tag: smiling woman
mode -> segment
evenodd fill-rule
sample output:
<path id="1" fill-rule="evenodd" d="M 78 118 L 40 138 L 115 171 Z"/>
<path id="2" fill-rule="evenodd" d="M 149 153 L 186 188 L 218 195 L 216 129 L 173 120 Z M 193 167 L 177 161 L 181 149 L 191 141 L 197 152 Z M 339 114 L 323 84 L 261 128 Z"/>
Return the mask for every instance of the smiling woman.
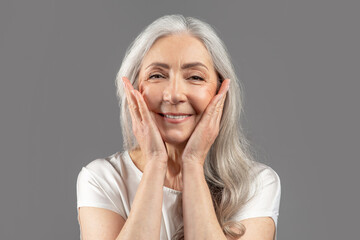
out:
<path id="1" fill-rule="evenodd" d="M 200 40 L 188 34 L 177 34 L 161 38 L 156 41 L 144 58 L 139 73 L 139 90 L 142 94 L 146 102 L 150 112 L 153 116 L 158 127 L 163 140 L 167 143 L 174 146 L 167 146 L 168 150 L 177 148 L 177 145 L 184 143 L 190 137 L 211 99 L 215 96 L 218 79 L 210 56 L 207 50 Z"/>
<path id="2" fill-rule="evenodd" d="M 240 123 L 240 116 L 242 112 L 242 96 L 241 85 L 237 78 L 225 46 L 210 25 L 195 18 L 178 15 L 168 15 L 158 19 L 151 24 L 137 37 L 129 48 L 124 58 L 116 80 L 117 92 L 121 110 L 120 117 L 125 149 L 106 158 L 94 160 L 80 171 L 77 182 L 77 204 L 82 238 L 89 239 L 242 239 L 248 240 L 276 238 L 276 232 L 281 190 L 279 177 L 273 169 L 253 159 L 249 143 L 243 133 Z"/>

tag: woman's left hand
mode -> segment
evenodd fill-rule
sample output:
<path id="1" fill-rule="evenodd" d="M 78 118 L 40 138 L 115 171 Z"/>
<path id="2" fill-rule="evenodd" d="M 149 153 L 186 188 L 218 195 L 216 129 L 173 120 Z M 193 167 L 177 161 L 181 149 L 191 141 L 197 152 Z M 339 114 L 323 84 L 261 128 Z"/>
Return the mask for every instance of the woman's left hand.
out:
<path id="1" fill-rule="evenodd" d="M 182 156 L 182 163 L 198 163 L 202 165 L 204 164 L 206 156 L 217 136 L 218 136 L 223 108 L 230 82 L 230 79 L 225 79 L 222 83 L 219 92 L 213 97 L 208 105 L 195 129 L 190 137 L 184 150 Z"/>

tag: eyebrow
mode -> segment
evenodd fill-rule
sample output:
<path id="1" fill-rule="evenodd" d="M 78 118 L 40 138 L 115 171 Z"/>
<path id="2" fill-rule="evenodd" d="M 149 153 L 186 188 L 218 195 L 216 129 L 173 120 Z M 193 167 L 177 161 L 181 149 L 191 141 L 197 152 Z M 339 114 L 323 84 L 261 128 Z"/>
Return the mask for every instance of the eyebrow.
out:
<path id="1" fill-rule="evenodd" d="M 203 63 L 199 62 L 193 62 L 191 63 L 187 63 L 182 65 L 181 68 L 182 69 L 192 68 L 193 67 L 200 66 L 205 67 L 208 71 L 208 69 Z M 170 67 L 169 65 L 164 63 L 159 62 L 156 62 L 152 63 L 145 68 L 148 69 L 148 68 L 153 66 L 157 66 L 167 69 L 171 68 Z"/>

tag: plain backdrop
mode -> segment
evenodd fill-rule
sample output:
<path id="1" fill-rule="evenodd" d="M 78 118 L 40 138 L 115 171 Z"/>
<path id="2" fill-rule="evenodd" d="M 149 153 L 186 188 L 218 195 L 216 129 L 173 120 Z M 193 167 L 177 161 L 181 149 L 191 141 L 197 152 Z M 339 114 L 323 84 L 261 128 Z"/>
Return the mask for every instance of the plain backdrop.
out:
<path id="1" fill-rule="evenodd" d="M 278 240 L 303 240 L 358 239 L 360 206 L 359 179 L 359 147 L 360 37 L 359 1 L 303 0 L 190 1 L 82 0 L 1 0 L 0 5 L 0 167 L 0 240 L 79 239 L 76 205 L 76 178 L 81 168 L 94 159 L 106 157 L 123 149 L 119 120 L 119 112 L 114 81 L 126 49 L 131 42 L 147 25 L 160 16 L 178 13 L 199 18 L 211 24 L 227 45 L 238 75 L 243 83 L 245 92 L 245 116 L 243 122 L 246 133 L 258 153 L 258 160 L 272 167 L 281 177 L 282 192 L 278 230 Z"/>

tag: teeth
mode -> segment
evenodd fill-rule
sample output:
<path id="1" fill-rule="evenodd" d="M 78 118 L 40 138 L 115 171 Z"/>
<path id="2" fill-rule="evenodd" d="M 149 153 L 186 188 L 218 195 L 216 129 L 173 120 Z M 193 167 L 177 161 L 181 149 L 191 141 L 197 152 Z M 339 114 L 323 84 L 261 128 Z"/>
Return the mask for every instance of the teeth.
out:
<path id="1" fill-rule="evenodd" d="M 191 115 L 163 115 L 167 118 L 176 119 L 182 119 L 187 117 Z"/>

